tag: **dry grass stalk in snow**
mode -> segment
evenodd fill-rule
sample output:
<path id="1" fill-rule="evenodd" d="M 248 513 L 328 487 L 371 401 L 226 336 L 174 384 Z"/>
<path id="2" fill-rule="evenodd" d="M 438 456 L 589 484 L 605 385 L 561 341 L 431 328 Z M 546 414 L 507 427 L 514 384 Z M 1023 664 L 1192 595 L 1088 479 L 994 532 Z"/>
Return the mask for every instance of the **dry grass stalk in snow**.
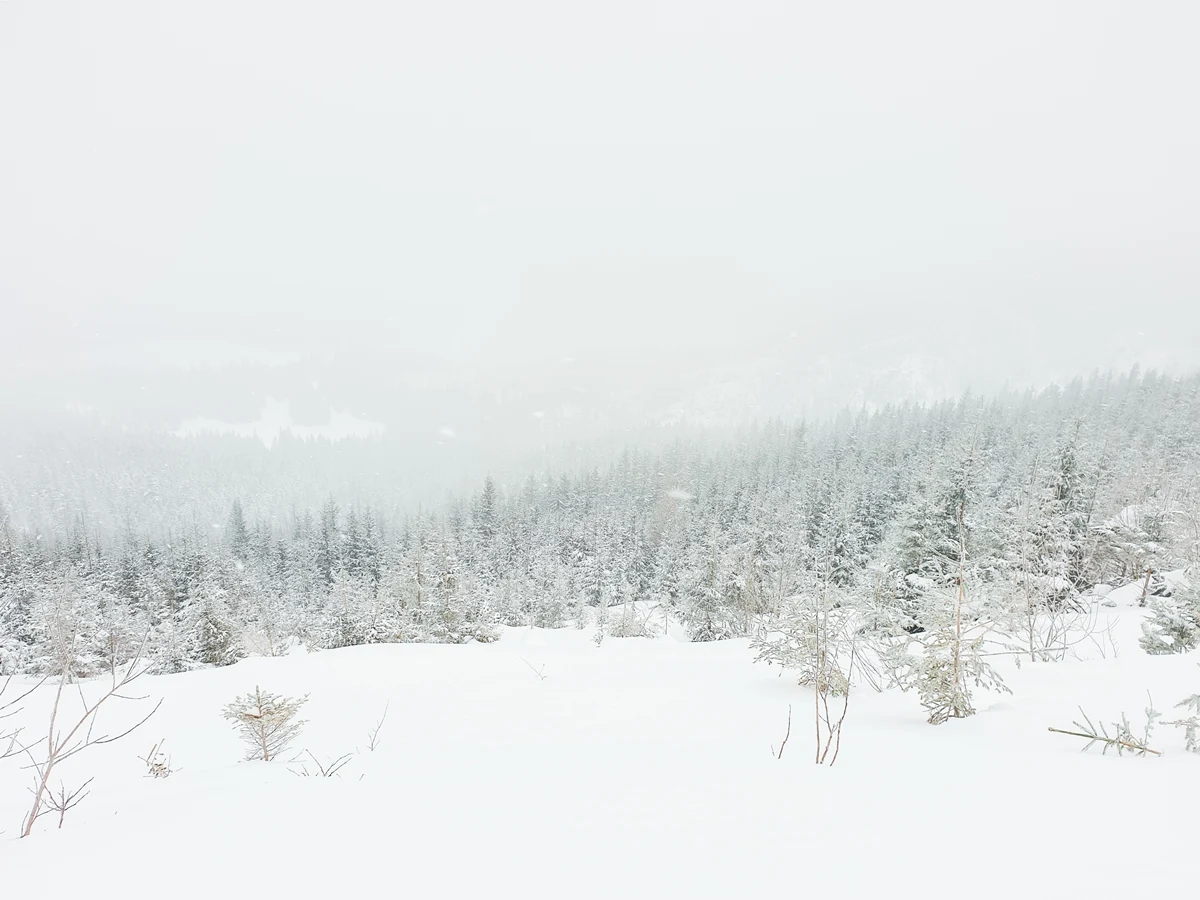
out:
<path id="1" fill-rule="evenodd" d="M 257 685 L 255 691 L 242 696 L 226 706 L 222 715 L 231 722 L 247 746 L 247 760 L 257 760 L 270 761 L 287 748 L 297 737 L 306 721 L 295 718 L 300 709 L 308 699 L 308 694 L 300 698 L 289 698 L 263 691 Z"/>
<path id="2" fill-rule="evenodd" d="M 155 778 L 167 778 L 175 771 L 171 766 L 171 758 L 163 753 L 162 749 L 166 739 L 161 739 L 145 757 L 138 757 L 147 767 L 147 776 Z"/>

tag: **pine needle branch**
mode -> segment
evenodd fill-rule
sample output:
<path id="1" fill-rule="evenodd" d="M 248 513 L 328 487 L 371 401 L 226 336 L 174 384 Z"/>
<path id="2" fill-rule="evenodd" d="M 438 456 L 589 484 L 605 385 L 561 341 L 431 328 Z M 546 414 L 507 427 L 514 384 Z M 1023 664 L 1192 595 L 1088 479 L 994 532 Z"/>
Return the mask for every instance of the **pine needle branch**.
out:
<path id="1" fill-rule="evenodd" d="M 1115 732 L 1111 733 L 1103 724 L 1096 726 L 1081 708 L 1080 712 L 1085 723 L 1074 721 L 1075 731 L 1050 727 L 1049 732 L 1086 739 L 1088 742 L 1082 749 L 1086 751 L 1096 744 L 1102 745 L 1102 753 L 1106 753 L 1110 749 L 1115 749 L 1119 756 L 1127 752 L 1140 756 L 1150 755 L 1161 756 L 1161 751 L 1153 749 L 1148 746 L 1150 732 L 1158 715 L 1148 708 L 1148 721 L 1145 735 L 1141 739 L 1132 733 L 1127 719 L 1122 715 L 1122 723 L 1114 723 Z"/>

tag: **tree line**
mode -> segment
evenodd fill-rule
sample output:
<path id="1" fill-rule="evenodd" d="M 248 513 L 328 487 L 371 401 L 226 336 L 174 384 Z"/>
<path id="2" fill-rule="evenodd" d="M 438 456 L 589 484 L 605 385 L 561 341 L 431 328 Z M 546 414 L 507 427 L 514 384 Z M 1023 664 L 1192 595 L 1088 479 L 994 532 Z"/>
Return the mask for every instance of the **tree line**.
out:
<path id="1" fill-rule="evenodd" d="M 0 499 L 0 671 L 91 676 L 141 655 L 166 672 L 228 664 L 244 656 L 385 642 L 459 642 L 497 639 L 501 625 L 594 628 L 598 636 L 648 634 L 673 622 L 696 641 L 749 637 L 764 643 L 819 594 L 825 611 L 871 608 L 853 627 L 888 625 L 902 635 L 931 633 L 957 593 L 971 622 L 1003 616 L 1023 653 L 1048 653 L 1055 639 L 1046 617 L 1075 608 L 1095 585 L 1147 577 L 1148 592 L 1158 571 L 1192 565 L 1200 555 L 1200 376 L 1174 377 L 1136 371 L 1104 374 L 1039 391 L 856 411 L 813 423 L 770 422 L 721 437 L 680 438 L 664 446 L 628 449 L 604 465 L 530 474 L 522 481 L 485 480 L 479 489 L 431 509 L 409 510 L 336 497 L 281 515 L 278 487 L 237 497 L 217 525 L 199 522 L 189 502 L 160 510 L 149 528 L 129 516 L 121 529 L 100 528 L 88 518 L 89 496 L 54 495 L 54 511 L 38 507 L 37 492 L 13 491 L 22 505 Z M 112 486 L 107 504 L 137 509 L 144 503 L 139 482 Z M 64 504 L 72 508 L 71 524 L 53 535 L 28 524 L 60 515 Z"/>

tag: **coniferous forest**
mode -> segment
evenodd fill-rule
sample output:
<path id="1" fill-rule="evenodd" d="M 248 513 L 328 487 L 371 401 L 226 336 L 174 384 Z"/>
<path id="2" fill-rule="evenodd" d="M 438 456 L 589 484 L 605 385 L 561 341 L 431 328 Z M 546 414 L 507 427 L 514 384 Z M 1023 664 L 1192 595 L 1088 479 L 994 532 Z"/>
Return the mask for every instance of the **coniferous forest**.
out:
<path id="1" fill-rule="evenodd" d="M 983 622 L 1015 653 L 1054 653 L 1054 615 L 1078 610 L 1096 586 L 1144 579 L 1148 597 L 1157 593 L 1162 572 L 1200 560 L 1200 378 L 1135 372 L 1101 375 L 1046 390 L 844 413 L 831 420 L 796 424 L 771 422 L 723 440 L 683 437 L 655 449 L 631 447 L 602 466 L 532 473 L 513 481 L 488 478 L 474 492 L 422 510 L 331 493 L 319 504 L 288 493 L 301 478 L 298 452 L 253 474 L 168 483 L 181 450 L 149 441 L 141 455 L 108 467 L 121 475 L 98 496 L 78 474 L 88 448 L 55 451 L 0 479 L 0 672 L 91 676 L 140 655 L 165 673 L 228 664 L 244 657 L 385 642 L 462 642 L 498 640 L 501 625 L 591 629 L 596 637 L 646 635 L 681 627 L 694 642 L 750 636 L 766 659 L 783 662 L 815 595 L 825 612 L 854 610 L 853 627 L 910 636 L 935 633 L 955 597 L 971 621 Z M 196 508 L 221 509 L 220 521 L 196 515 Z M 354 451 L 325 445 L 312 450 L 325 456 Z"/>
<path id="2" fill-rule="evenodd" d="M 175 900 L 371 896 L 389 882 L 420 898 L 749 900 L 789 896 L 1053 900 L 1189 896 L 1200 866 L 1200 206 L 1198 2 L 806 3 L 754 0 L 360 2 L 0 0 L 0 862 L 8 895 L 101 898 L 157 889 Z"/>

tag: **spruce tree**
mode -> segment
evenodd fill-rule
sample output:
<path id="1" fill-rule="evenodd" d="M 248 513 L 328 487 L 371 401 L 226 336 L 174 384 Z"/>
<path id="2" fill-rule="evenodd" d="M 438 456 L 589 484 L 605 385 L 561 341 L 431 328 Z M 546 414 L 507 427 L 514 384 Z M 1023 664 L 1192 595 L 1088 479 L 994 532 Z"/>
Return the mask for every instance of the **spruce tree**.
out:
<path id="1" fill-rule="evenodd" d="M 1142 623 L 1141 647 L 1147 654 L 1160 655 L 1188 652 L 1200 645 L 1200 586 L 1192 585 L 1175 589 L 1171 596 L 1151 596 L 1146 603 L 1150 617 Z"/>

